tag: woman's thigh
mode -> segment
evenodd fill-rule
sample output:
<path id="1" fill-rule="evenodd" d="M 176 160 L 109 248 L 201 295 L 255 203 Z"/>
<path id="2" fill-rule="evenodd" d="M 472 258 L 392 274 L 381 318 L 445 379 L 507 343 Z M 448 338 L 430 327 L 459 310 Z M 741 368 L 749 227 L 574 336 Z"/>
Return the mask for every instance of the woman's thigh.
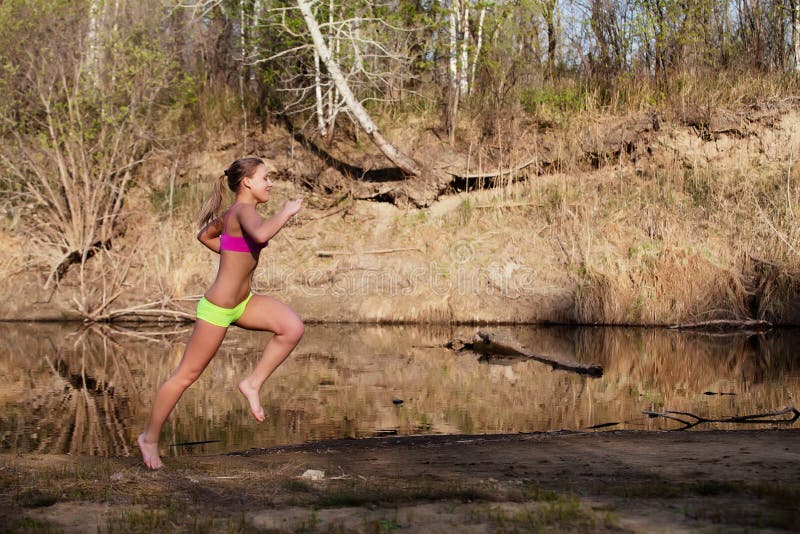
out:
<path id="1" fill-rule="evenodd" d="M 287 305 L 271 297 L 264 295 L 254 295 L 248 303 L 243 314 L 234 324 L 245 329 L 254 330 L 269 331 L 280 335 L 285 334 L 299 334 L 298 338 L 302 335 L 303 324 L 299 316 Z"/>
<path id="2" fill-rule="evenodd" d="M 217 326 L 198 318 L 195 323 L 193 331 L 189 339 L 178 369 L 182 374 L 187 373 L 196 377 L 202 372 L 218 350 L 227 332 L 227 328 Z"/>

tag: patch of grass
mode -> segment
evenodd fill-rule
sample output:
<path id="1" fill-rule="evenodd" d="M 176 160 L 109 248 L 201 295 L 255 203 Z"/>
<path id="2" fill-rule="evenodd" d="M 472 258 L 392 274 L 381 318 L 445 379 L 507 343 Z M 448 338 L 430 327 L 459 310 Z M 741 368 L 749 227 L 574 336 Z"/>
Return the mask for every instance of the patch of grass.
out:
<path id="1" fill-rule="evenodd" d="M 295 532 L 308 532 L 316 530 L 316 528 L 320 521 L 316 513 L 312 511 L 308 519 L 304 521 L 295 527 Z"/>
<path id="2" fill-rule="evenodd" d="M 559 531 L 572 530 L 594 530 L 601 526 L 608 528 L 614 527 L 616 520 L 612 514 L 605 514 L 600 520 L 581 509 L 579 500 L 573 495 L 562 495 L 555 501 L 516 511 L 509 511 L 498 506 L 491 507 L 485 515 L 481 514 L 480 520 L 488 520 L 496 529 L 513 532 L 518 531 L 527 532 L 554 528 Z"/>
<path id="3" fill-rule="evenodd" d="M 733 482 L 709 480 L 710 481 L 702 481 L 694 484 L 691 489 L 695 493 L 702 496 L 715 496 L 725 494 L 738 493 L 742 493 L 744 489 L 741 484 Z"/>
<path id="4" fill-rule="evenodd" d="M 749 490 L 758 497 L 768 499 L 771 504 L 777 507 L 787 508 L 795 510 L 800 509 L 800 486 L 796 485 L 786 485 L 774 483 L 764 482 L 749 487 Z"/>
<path id="5" fill-rule="evenodd" d="M 46 534 L 53 533 L 58 533 L 62 532 L 62 529 L 37 519 L 29 518 L 14 518 L 8 523 L 3 526 L 3 532 L 14 533 L 23 533 L 34 532 L 38 534 L 42 533 Z"/>
<path id="6" fill-rule="evenodd" d="M 520 103 L 525 111 L 535 115 L 540 114 L 547 115 L 558 112 L 563 113 L 576 113 L 585 110 L 586 93 L 583 87 L 576 85 L 562 87 L 546 86 L 524 89 L 520 96 Z"/>
<path id="7" fill-rule="evenodd" d="M 630 499 L 649 499 L 654 498 L 671 499 L 686 495 L 688 492 L 685 486 L 664 481 L 649 481 L 640 483 L 632 482 L 627 482 L 622 485 L 613 485 L 605 484 L 595 487 L 595 491 L 601 494 L 610 495 Z"/>
<path id="8" fill-rule="evenodd" d="M 397 523 L 396 519 L 385 519 L 378 521 L 377 526 L 378 532 L 390 532 L 397 529 L 401 528 L 401 524 Z"/>
<path id="9" fill-rule="evenodd" d="M 283 482 L 283 486 L 285 490 L 291 492 L 310 493 L 314 491 L 314 488 L 308 483 L 304 481 L 295 479 L 290 479 Z"/>
<path id="10" fill-rule="evenodd" d="M 469 223 L 472 218 L 473 212 L 473 208 L 472 203 L 469 197 L 465 197 L 459 204 L 458 208 L 458 212 L 459 220 L 460 225 L 465 225 Z"/>
<path id="11" fill-rule="evenodd" d="M 800 486 L 764 482 L 752 484 L 739 481 L 706 480 L 693 483 L 671 483 L 664 481 L 634 484 L 629 483 L 622 486 L 604 486 L 598 489 L 600 493 L 631 499 L 673 499 L 695 495 L 705 498 L 721 497 L 745 499 L 747 506 L 727 506 L 722 509 L 707 504 L 687 510 L 686 514 L 691 517 L 719 524 L 725 524 L 756 528 L 767 528 L 794 529 L 796 524 L 796 515 L 800 508 Z M 613 521 L 613 513 L 609 518 Z"/>
<path id="12" fill-rule="evenodd" d="M 797 531 L 797 510 L 758 508 L 749 506 L 729 507 L 711 507 L 705 506 L 694 508 L 687 511 L 687 515 L 695 519 L 703 520 L 722 525 L 734 525 L 738 528 L 773 529 L 780 529 L 790 531 Z"/>
<path id="13" fill-rule="evenodd" d="M 383 486 L 377 486 L 373 484 L 352 484 L 347 487 L 327 487 L 314 504 L 324 507 L 361 506 L 380 503 L 414 502 L 420 500 L 429 501 L 452 500 L 462 501 L 491 500 L 495 499 L 495 494 L 483 488 L 470 487 L 455 483 L 449 482 L 443 484 L 429 481 L 424 481 L 416 485 L 400 483 Z"/>
<path id="14" fill-rule="evenodd" d="M 674 483 L 662 481 L 606 487 L 605 492 L 613 495 L 630 498 L 673 498 L 692 495 L 707 497 L 726 495 L 740 495 L 747 494 L 762 498 L 772 499 L 774 504 L 789 507 L 796 506 L 800 499 L 800 488 L 793 486 L 784 486 L 779 484 L 763 483 L 753 485 L 739 481 L 705 480 L 693 483 Z"/>
<path id="15" fill-rule="evenodd" d="M 572 496 L 567 496 L 546 505 L 532 515 L 533 523 L 540 525 L 548 525 L 578 520 L 586 517 L 580 508 L 580 504 L 577 498 Z"/>
<path id="16" fill-rule="evenodd" d="M 505 496 L 510 502 L 528 502 L 532 501 L 541 502 L 553 502 L 558 500 L 561 496 L 558 492 L 551 490 L 541 488 L 537 483 L 531 481 L 527 481 L 518 488 L 511 489 Z"/>
<path id="17" fill-rule="evenodd" d="M 33 488 L 25 488 L 17 494 L 16 501 L 19 506 L 27 508 L 35 508 L 51 506 L 57 502 L 58 498 L 54 493 Z"/>
<path id="18" fill-rule="evenodd" d="M 171 532 L 175 530 L 174 517 L 170 517 L 170 514 L 160 510 L 148 509 L 146 510 L 124 510 L 113 513 L 109 516 L 107 530 L 109 533 L 118 532 L 122 533 L 139 532 Z"/>

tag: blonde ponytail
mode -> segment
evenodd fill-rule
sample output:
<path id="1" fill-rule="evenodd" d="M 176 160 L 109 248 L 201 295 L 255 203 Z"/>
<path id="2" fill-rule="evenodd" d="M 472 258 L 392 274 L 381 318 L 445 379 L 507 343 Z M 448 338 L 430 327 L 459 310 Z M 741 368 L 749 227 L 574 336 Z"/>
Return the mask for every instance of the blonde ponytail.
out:
<path id="1" fill-rule="evenodd" d="M 211 193 L 204 203 L 200 210 L 198 217 L 198 226 L 202 228 L 215 219 L 222 202 L 226 179 L 226 175 L 222 174 L 216 181 Z"/>
<path id="2" fill-rule="evenodd" d="M 231 191 L 238 192 L 242 179 L 246 177 L 252 177 L 256 169 L 265 163 L 260 158 L 252 157 L 246 157 L 234 161 L 224 172 L 217 181 L 210 195 L 203 205 L 198 216 L 198 223 L 201 228 L 205 226 L 216 218 L 223 199 L 226 184 Z"/>

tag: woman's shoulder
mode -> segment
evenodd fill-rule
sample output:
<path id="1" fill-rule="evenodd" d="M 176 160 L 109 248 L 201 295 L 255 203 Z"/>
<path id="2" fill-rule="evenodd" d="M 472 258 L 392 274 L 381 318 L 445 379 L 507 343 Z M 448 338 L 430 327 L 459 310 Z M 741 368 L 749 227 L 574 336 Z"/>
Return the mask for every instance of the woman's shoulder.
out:
<path id="1" fill-rule="evenodd" d="M 239 202 L 235 202 L 229 206 L 225 213 L 226 217 L 238 215 L 246 209 L 247 205 Z"/>
<path id="2" fill-rule="evenodd" d="M 234 216 L 238 219 L 244 216 L 252 216 L 252 214 L 258 214 L 257 210 L 253 205 L 245 203 L 240 203 L 235 203 L 229 208 L 228 213 Z"/>
<path id="3" fill-rule="evenodd" d="M 228 209 L 225 216 L 226 222 L 233 219 L 235 227 L 241 227 L 247 224 L 247 221 L 253 222 L 254 216 L 258 217 L 258 213 L 254 206 L 246 203 L 235 202 Z"/>

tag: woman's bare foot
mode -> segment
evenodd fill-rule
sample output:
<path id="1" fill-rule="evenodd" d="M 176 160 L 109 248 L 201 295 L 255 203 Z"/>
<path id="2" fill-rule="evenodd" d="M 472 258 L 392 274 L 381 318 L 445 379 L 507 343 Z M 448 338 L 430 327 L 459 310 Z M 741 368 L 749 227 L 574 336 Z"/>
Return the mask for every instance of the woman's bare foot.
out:
<path id="1" fill-rule="evenodd" d="M 259 422 L 263 422 L 265 419 L 264 411 L 260 404 L 259 391 L 248 384 L 247 380 L 245 379 L 240 381 L 238 385 L 239 390 L 247 400 L 250 408 L 253 415 Z"/>
<path id="2" fill-rule="evenodd" d="M 159 469 L 163 466 L 158 453 L 158 442 L 153 443 L 146 441 L 144 433 L 138 436 L 137 441 L 141 451 L 143 461 L 147 467 L 154 470 Z"/>

